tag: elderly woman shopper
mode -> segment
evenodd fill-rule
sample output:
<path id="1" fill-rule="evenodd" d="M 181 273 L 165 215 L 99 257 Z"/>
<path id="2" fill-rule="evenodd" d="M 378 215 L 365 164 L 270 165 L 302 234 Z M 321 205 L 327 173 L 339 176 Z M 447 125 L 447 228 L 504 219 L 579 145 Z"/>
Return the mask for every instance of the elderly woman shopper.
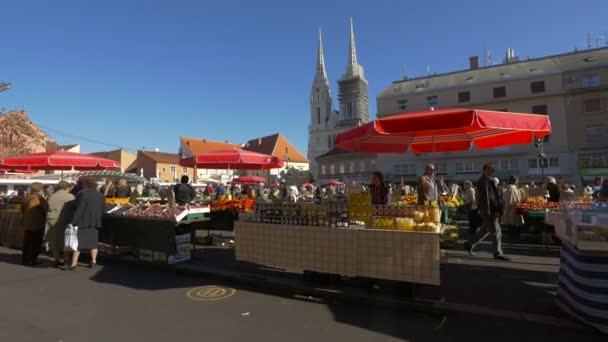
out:
<path id="1" fill-rule="evenodd" d="M 548 193 L 548 202 L 559 202 L 560 198 L 560 191 L 555 178 L 553 177 L 547 177 L 546 185 L 546 189 Z"/>
<path id="2" fill-rule="evenodd" d="M 61 181 L 55 186 L 55 191 L 48 199 L 49 210 L 46 223 L 47 229 L 45 239 L 48 243 L 54 259 L 55 267 L 63 266 L 63 258 L 65 230 L 67 225 L 71 222 L 75 207 L 75 196 L 70 193 L 71 188 L 71 184 L 65 181 Z"/>
<path id="3" fill-rule="evenodd" d="M 22 264 L 26 266 L 35 266 L 41 263 L 37 260 L 42 248 L 43 239 L 48 208 L 48 204 L 43 195 L 43 184 L 39 183 L 32 183 L 30 194 L 23 199 L 22 207 L 23 217 L 22 219 L 23 239 Z"/>
<path id="4" fill-rule="evenodd" d="M 73 252 L 70 265 L 68 270 L 75 270 L 79 259 L 80 251 L 85 250 L 90 250 L 91 260 L 88 267 L 93 268 L 97 263 L 98 241 L 98 230 L 102 225 L 102 216 L 105 210 L 105 199 L 103 194 L 96 190 L 97 184 L 94 178 L 86 178 L 83 180 L 84 190 L 76 197 L 76 209 L 71 222 L 73 226 L 78 227 L 77 233 L 78 241 L 78 251 Z"/>
<path id="5" fill-rule="evenodd" d="M 524 222 L 522 215 L 518 213 L 517 204 L 523 202 L 522 194 L 518 186 L 518 177 L 511 176 L 508 183 L 509 183 L 506 189 L 504 197 L 504 206 L 502 220 L 503 220 L 503 224 L 509 226 L 514 234 L 515 235 L 519 235 L 519 231 L 521 226 Z"/>

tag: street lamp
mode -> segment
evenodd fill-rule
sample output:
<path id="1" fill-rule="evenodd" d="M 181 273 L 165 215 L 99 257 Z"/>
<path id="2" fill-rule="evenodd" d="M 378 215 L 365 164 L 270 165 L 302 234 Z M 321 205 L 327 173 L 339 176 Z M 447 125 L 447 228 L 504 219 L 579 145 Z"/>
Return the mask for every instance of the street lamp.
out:
<path id="1" fill-rule="evenodd" d="M 545 164 L 548 158 L 547 156 L 544 152 L 543 145 L 543 141 L 542 139 L 538 139 L 536 143 L 535 141 L 535 145 L 539 150 L 538 157 L 539 163 L 540 161 L 541 175 L 541 181 L 544 181 L 544 172 Z"/>

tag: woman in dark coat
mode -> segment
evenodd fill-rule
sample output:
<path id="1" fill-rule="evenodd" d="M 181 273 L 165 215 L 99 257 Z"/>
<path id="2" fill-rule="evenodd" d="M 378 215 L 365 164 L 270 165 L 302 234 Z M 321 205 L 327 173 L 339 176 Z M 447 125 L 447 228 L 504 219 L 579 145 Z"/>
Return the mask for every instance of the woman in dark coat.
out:
<path id="1" fill-rule="evenodd" d="M 72 225 L 78 227 L 77 235 L 78 237 L 78 251 L 73 251 L 72 260 L 69 270 L 75 270 L 81 250 L 90 250 L 91 256 L 89 267 L 92 268 L 97 264 L 98 242 L 98 230 L 102 225 L 102 216 L 105 210 L 105 198 L 103 194 L 97 190 L 97 184 L 94 178 L 85 178 L 83 181 L 84 190 L 79 193 L 76 199 L 76 209 L 71 222 Z"/>

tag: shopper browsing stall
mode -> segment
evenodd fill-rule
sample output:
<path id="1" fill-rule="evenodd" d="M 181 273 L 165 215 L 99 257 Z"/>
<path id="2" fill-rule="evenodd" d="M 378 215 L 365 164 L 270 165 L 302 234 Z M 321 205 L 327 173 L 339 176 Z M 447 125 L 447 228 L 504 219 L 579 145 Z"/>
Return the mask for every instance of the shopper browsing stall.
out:
<path id="1" fill-rule="evenodd" d="M 79 193 L 76 200 L 76 210 L 71 222 L 72 226 L 78 227 L 77 231 L 78 243 L 78 250 L 73 252 L 69 269 L 74 271 L 77 265 L 81 250 L 89 250 L 92 257 L 88 267 L 92 268 L 97 264 L 98 242 L 98 231 L 102 226 L 102 217 L 105 211 L 105 199 L 102 193 L 96 190 L 97 184 L 95 179 L 84 177 L 83 182 L 84 190 Z"/>
<path id="2" fill-rule="evenodd" d="M 24 236 L 22 256 L 22 264 L 26 266 L 34 266 L 40 264 L 38 260 L 42 245 L 46 219 L 48 208 L 48 204 L 43 195 L 43 184 L 39 183 L 32 183 L 30 194 L 23 199 L 22 210 L 23 213 L 22 226 Z"/>
<path id="3" fill-rule="evenodd" d="M 174 189 L 175 196 L 175 200 L 177 204 L 186 204 L 192 202 L 196 197 L 196 193 L 192 186 L 188 183 L 190 178 L 184 174 L 181 178 L 180 183 L 175 186 Z"/>
<path id="4" fill-rule="evenodd" d="M 425 171 L 424 176 L 420 177 L 418 188 L 418 205 L 425 205 L 425 203 L 433 201 L 437 201 L 438 196 L 437 193 L 437 186 L 435 182 L 434 171 L 434 165 L 430 164 L 425 166 Z"/>
<path id="5" fill-rule="evenodd" d="M 372 205 L 386 205 L 390 204 L 390 193 L 389 189 L 384 182 L 384 177 L 382 173 L 378 171 L 373 173 L 372 180 L 372 184 L 370 185 L 370 189 L 371 199 Z"/>
<path id="6" fill-rule="evenodd" d="M 70 193 L 71 186 L 68 182 L 60 181 L 56 186 L 56 191 L 50 196 L 48 201 L 49 205 L 49 210 L 47 218 L 47 228 L 45 240 L 49 243 L 49 247 L 53 255 L 55 268 L 63 265 L 62 259 L 64 250 L 64 240 L 66 227 L 70 222 L 74 213 L 75 207 L 75 196 Z"/>

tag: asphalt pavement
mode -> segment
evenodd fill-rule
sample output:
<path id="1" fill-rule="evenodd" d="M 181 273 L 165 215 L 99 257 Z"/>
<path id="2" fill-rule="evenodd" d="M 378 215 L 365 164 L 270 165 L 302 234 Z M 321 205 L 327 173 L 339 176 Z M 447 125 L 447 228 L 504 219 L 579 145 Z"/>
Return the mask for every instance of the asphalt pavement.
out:
<path id="1" fill-rule="evenodd" d="M 83 266 L 72 272 L 50 268 L 49 260 L 40 268 L 29 268 L 18 265 L 20 252 L 0 247 L 0 327 L 0 341 L 12 342 L 29 341 L 41 342 L 104 341 L 175 341 L 180 340 L 203 341 L 399 341 L 479 341 L 483 340 L 512 341 L 519 339 L 562 341 L 605 341 L 605 337 L 589 329 L 573 329 L 465 313 L 454 313 L 434 315 L 370 305 L 329 302 L 293 293 L 279 295 L 241 285 L 212 282 L 200 276 L 190 276 L 144 266 L 110 263 L 91 270 Z"/>

